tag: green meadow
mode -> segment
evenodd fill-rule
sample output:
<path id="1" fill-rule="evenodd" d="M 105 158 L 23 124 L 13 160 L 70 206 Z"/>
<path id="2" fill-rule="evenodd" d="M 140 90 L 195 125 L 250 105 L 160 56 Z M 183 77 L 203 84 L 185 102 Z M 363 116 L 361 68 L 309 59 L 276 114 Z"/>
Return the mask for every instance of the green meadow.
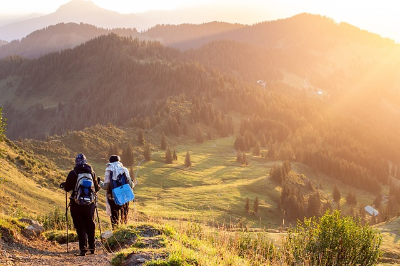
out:
<path id="1" fill-rule="evenodd" d="M 189 219 L 216 225 L 237 226 L 240 222 L 242 226 L 267 228 L 280 226 L 280 216 L 277 212 L 277 207 L 280 191 L 276 183 L 269 178 L 269 172 L 274 163 L 268 162 L 264 158 L 248 155 L 249 165 L 243 165 L 236 161 L 236 153 L 233 149 L 233 138 L 224 138 L 216 140 L 210 140 L 200 144 L 196 143 L 191 145 L 179 145 L 175 147 L 179 159 L 171 164 L 164 163 L 164 151 L 154 151 L 151 161 L 144 161 L 134 168 L 138 182 L 134 192 L 136 197 L 135 211 L 140 212 L 152 217 L 166 217 L 174 219 Z M 257 196 L 259 200 L 259 209 L 258 214 L 245 213 L 245 199 L 250 198 L 250 212 L 253 208 L 253 202 Z M 184 163 L 187 150 L 189 151 L 192 167 L 185 167 Z"/>

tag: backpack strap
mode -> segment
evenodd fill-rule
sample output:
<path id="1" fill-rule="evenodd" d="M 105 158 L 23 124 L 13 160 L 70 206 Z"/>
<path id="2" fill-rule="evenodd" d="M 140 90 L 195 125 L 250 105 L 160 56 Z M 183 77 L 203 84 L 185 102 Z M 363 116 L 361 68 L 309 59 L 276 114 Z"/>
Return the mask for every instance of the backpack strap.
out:
<path id="1" fill-rule="evenodd" d="M 89 177 L 85 175 L 88 174 L 90 174 L 90 177 L 92 181 L 91 192 L 93 195 L 93 202 L 96 206 L 98 197 L 97 196 L 96 187 L 94 181 L 95 181 L 94 172 L 92 171 L 89 173 L 85 172 L 86 173 L 79 173 L 82 174 L 86 174 L 79 178 L 79 174 L 74 170 L 75 175 L 76 173 L 77 178 L 76 182 L 75 187 L 72 194 L 70 199 L 73 201 L 75 201 L 75 197 L 77 196 L 79 187 L 80 180 L 84 178 L 88 178 Z"/>

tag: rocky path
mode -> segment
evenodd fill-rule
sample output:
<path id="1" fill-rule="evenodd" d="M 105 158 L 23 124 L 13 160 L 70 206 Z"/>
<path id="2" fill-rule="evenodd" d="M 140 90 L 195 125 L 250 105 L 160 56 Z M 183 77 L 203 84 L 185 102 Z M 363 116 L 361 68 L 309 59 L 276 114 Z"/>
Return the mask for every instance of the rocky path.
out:
<path id="1" fill-rule="evenodd" d="M 76 266 L 93 265 L 97 266 L 110 265 L 111 261 L 115 254 L 104 247 L 104 245 L 98 240 L 96 240 L 96 251 L 94 255 L 88 254 L 83 257 L 74 255 L 79 253 L 78 242 L 69 243 L 69 252 L 67 253 L 67 248 L 66 244 L 61 245 L 55 242 L 48 241 L 42 236 L 34 238 L 27 238 L 21 235 L 10 236 L 6 237 L 3 235 L 0 239 L 0 265 L 49 265 L 53 266 L 64 265 L 72 265 Z M 129 238 L 122 242 L 118 249 L 125 248 L 135 244 L 139 249 L 128 255 L 122 265 L 139 266 L 150 260 L 164 260 L 169 256 L 165 249 L 165 236 L 162 235 L 160 230 L 148 225 L 140 225 L 136 227 L 138 233 L 138 237 Z"/>
<path id="2" fill-rule="evenodd" d="M 60 245 L 54 242 L 50 242 L 43 239 L 36 239 L 32 240 L 26 239 L 19 239 L 14 242 L 5 241 L 1 238 L 0 243 L 0 265 L 49 265 L 53 266 L 60 265 L 97 265 L 95 266 L 109 265 L 113 255 L 102 248 L 102 244 L 99 242 L 96 243 L 97 249 L 95 254 L 82 257 L 75 256 L 79 251 L 77 242 L 71 243 L 69 245 L 69 253 L 65 252 L 67 251 L 66 245 Z"/>

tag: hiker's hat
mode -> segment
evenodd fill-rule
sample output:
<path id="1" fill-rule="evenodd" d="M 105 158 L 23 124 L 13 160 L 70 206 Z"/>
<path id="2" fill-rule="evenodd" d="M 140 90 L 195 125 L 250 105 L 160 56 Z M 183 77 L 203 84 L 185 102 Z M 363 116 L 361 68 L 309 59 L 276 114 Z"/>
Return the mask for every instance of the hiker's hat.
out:
<path id="1" fill-rule="evenodd" d="M 109 159 L 109 162 L 112 163 L 118 161 L 120 161 L 120 157 L 117 155 L 111 155 Z"/>
<path id="2" fill-rule="evenodd" d="M 75 163 L 76 165 L 80 165 L 87 164 L 87 160 L 85 156 L 85 155 L 80 153 L 80 154 L 77 155 L 75 159 Z"/>

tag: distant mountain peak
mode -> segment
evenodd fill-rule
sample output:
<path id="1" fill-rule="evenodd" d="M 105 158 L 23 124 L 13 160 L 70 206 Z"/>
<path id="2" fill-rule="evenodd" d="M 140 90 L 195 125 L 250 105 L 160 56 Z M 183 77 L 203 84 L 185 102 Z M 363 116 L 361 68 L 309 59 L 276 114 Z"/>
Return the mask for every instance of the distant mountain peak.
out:
<path id="1" fill-rule="evenodd" d="M 83 0 L 71 0 L 71 1 L 65 4 L 60 6 L 56 11 L 55 13 L 60 13 L 77 12 L 78 10 L 82 12 L 82 11 L 89 12 L 96 10 L 106 10 L 104 9 L 103 9 L 98 6 L 91 1 Z"/>

